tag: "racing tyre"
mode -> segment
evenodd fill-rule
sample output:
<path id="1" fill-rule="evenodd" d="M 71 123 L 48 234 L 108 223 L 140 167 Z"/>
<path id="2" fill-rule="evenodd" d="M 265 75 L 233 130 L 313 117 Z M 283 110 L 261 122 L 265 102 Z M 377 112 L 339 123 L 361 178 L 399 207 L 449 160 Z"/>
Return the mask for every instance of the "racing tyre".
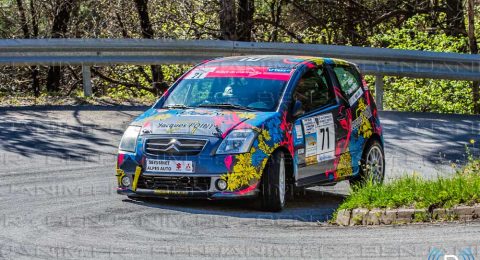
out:
<path id="1" fill-rule="evenodd" d="M 366 182 L 371 180 L 374 183 L 383 183 L 385 171 L 385 161 L 383 148 L 378 140 L 371 140 L 367 145 L 363 153 L 360 168 L 360 174 L 350 179 L 350 184 L 353 186 L 363 186 Z"/>
<path id="2" fill-rule="evenodd" d="M 286 181 L 285 158 L 283 152 L 277 151 L 270 157 L 268 161 L 262 177 L 261 186 L 261 204 L 262 210 L 273 212 L 278 212 L 282 210 L 285 206 L 286 192 Z"/>

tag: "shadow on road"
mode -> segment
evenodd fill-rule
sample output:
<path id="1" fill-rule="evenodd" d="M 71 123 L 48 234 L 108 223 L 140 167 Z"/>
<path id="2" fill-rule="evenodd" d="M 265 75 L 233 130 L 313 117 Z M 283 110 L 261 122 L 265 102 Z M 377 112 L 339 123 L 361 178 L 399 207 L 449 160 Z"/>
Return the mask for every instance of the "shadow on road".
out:
<path id="1" fill-rule="evenodd" d="M 124 129 L 118 125 L 121 125 L 114 121 L 109 125 L 107 120 L 91 119 L 91 111 L 100 110 L 96 108 L 70 107 L 70 109 L 57 108 L 65 112 L 48 113 L 51 109 L 43 111 L 41 108 L 36 110 L 27 108 L 10 110 L 0 109 L 0 136 L 4 139 L 0 143 L 0 150 L 28 157 L 39 156 L 51 156 L 57 158 L 76 160 L 89 161 L 100 153 L 111 153 L 115 152 L 116 146 L 116 142 L 112 142 L 113 139 L 120 139 Z M 110 111 L 117 111 L 117 108 L 111 108 Z M 101 113 L 106 110 L 100 109 Z M 79 115 L 82 110 L 82 116 Z"/>
<path id="2" fill-rule="evenodd" d="M 341 202 L 345 199 L 344 195 L 329 192 L 306 189 L 304 193 L 296 196 L 294 200 L 287 200 L 287 207 L 280 213 L 262 212 L 257 200 L 220 200 L 216 201 L 204 200 L 194 200 L 150 198 L 144 198 L 136 200 L 125 199 L 124 202 L 137 204 L 148 207 L 176 211 L 193 214 L 216 215 L 233 217 L 250 219 L 277 220 L 292 220 L 304 222 L 321 222 L 328 221 Z"/>
<path id="3" fill-rule="evenodd" d="M 480 131 L 480 117 L 472 115 L 439 114 L 433 113 L 414 113 L 404 112 L 382 111 L 380 115 L 383 124 L 386 149 L 391 157 L 395 157 L 399 160 L 399 164 L 406 162 L 415 161 L 420 162 L 424 161 L 434 164 L 449 164 L 453 162 L 462 163 L 466 161 L 466 146 L 471 139 L 478 141 L 478 134 Z M 478 156 L 479 151 L 476 147 L 470 150 Z"/>

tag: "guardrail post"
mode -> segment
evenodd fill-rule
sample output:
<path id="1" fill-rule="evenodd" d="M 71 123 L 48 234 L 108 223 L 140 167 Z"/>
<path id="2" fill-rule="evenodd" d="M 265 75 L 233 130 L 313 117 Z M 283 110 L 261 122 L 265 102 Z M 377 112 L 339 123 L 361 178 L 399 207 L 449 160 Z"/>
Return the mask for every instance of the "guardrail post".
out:
<path id="1" fill-rule="evenodd" d="M 82 65 L 82 69 L 83 85 L 84 95 L 85 97 L 89 97 L 92 95 L 92 91 L 91 76 L 90 66 Z"/>
<path id="2" fill-rule="evenodd" d="M 377 74 L 376 76 L 375 74 L 375 97 L 376 105 L 378 110 L 383 110 L 383 97 L 384 93 L 383 88 L 384 86 L 383 75 L 381 75 Z"/>

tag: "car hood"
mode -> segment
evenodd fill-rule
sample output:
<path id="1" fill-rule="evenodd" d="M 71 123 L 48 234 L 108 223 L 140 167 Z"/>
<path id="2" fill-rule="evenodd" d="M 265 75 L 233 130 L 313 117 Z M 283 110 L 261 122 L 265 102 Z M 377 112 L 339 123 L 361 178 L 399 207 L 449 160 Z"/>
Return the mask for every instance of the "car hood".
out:
<path id="1" fill-rule="evenodd" d="M 265 119 L 275 112 L 254 112 L 230 110 L 197 108 L 187 109 L 157 109 L 151 108 L 137 118 L 132 124 L 142 126 L 141 134 L 164 134 L 185 135 L 214 136 L 223 138 L 234 128 L 240 129 L 256 127 L 262 124 Z"/>

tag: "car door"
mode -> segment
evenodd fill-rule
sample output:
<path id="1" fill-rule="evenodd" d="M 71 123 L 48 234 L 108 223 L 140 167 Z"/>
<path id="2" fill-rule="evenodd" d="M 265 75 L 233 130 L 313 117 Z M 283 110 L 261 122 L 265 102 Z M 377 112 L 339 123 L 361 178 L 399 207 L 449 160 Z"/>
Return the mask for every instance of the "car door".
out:
<path id="1" fill-rule="evenodd" d="M 335 163 L 336 172 L 335 173 L 337 179 L 342 179 L 358 172 L 359 168 L 358 162 L 361 156 L 363 145 L 363 141 L 359 139 L 359 136 L 356 130 L 359 127 L 360 117 L 365 112 L 366 108 L 365 96 L 363 91 L 361 78 L 357 70 L 352 65 L 342 65 L 338 64 L 331 67 L 332 81 L 335 86 L 339 86 L 335 91 L 339 104 L 339 114 L 337 118 L 339 120 L 339 124 L 346 133 L 346 135 L 337 138 L 337 160 Z"/>
<path id="2" fill-rule="evenodd" d="M 293 92 L 293 101 L 301 103 L 305 113 L 299 117 L 295 119 L 294 128 L 294 147 L 296 159 L 297 169 L 296 173 L 297 185 L 302 186 L 331 180 L 334 178 L 335 164 L 335 160 L 337 156 L 336 145 L 337 138 L 345 138 L 347 132 L 343 130 L 339 124 L 339 106 L 330 77 L 331 73 L 324 67 L 307 70 L 298 82 Z"/>

